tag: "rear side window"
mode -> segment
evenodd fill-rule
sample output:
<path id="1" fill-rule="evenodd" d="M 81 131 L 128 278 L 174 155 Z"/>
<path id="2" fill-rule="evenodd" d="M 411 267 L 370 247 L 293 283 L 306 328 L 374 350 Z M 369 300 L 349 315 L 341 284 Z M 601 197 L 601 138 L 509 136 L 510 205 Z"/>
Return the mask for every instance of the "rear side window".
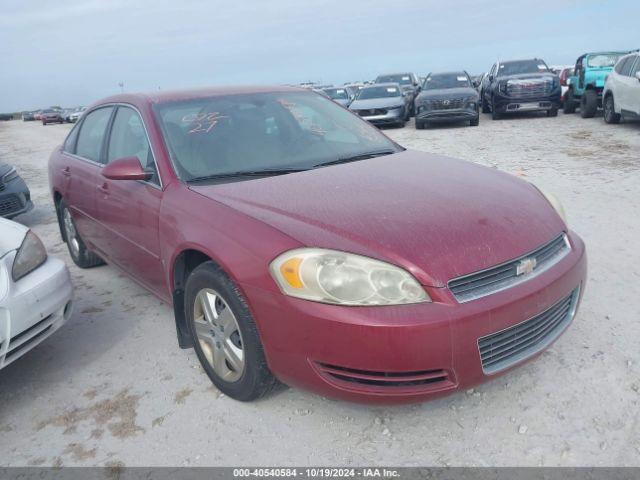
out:
<path id="1" fill-rule="evenodd" d="M 84 158 L 97 162 L 101 161 L 100 155 L 104 138 L 106 132 L 106 128 L 114 107 L 105 107 L 93 111 L 86 115 L 81 125 L 76 147 L 76 154 Z"/>
<path id="2" fill-rule="evenodd" d="M 152 152 L 147 137 L 143 122 L 140 116 L 134 109 L 126 107 L 118 107 L 112 126 L 107 153 L 107 162 L 126 157 L 134 156 L 138 158 L 143 169 L 153 172 L 153 176 L 149 181 L 157 185 L 159 182 Z"/>
<path id="3" fill-rule="evenodd" d="M 629 76 L 630 74 L 631 66 L 632 68 L 634 61 L 634 56 L 630 56 L 625 58 L 621 61 L 620 69 L 619 73 L 620 75 Z"/>

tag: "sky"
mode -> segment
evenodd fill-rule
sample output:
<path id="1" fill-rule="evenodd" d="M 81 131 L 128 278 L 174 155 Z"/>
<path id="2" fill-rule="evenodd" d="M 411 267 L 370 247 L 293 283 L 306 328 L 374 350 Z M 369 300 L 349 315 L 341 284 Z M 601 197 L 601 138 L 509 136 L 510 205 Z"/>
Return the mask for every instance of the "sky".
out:
<path id="1" fill-rule="evenodd" d="M 442 1 L 420 0 L 225 0 L 1 0 L 0 15 L 0 113 L 53 106 L 85 105 L 123 89 L 128 92 L 197 87 L 211 85 L 300 83 L 306 81 L 338 84 L 373 78 L 382 73 L 407 70 L 420 75 L 441 70 L 465 69 L 471 74 L 483 73 L 498 59 L 542 58 L 549 64 L 571 64 L 585 51 L 640 48 L 640 0 L 464 0 Z"/>

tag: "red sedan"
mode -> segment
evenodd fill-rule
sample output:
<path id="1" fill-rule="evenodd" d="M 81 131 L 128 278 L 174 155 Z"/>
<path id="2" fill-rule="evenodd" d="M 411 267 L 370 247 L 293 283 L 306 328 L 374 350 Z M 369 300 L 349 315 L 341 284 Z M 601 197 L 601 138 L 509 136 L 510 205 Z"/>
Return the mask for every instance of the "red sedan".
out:
<path id="1" fill-rule="evenodd" d="M 534 357 L 560 336 L 573 319 L 585 285 L 586 259 L 583 241 L 568 228 L 558 201 L 519 178 L 471 163 L 404 149 L 348 110 L 315 93 L 288 87 L 222 89 L 115 96 L 92 105 L 49 160 L 50 181 L 61 230 L 74 262 L 81 267 L 97 266 L 105 261 L 117 267 L 159 297 L 173 305 L 179 347 L 194 348 L 208 376 L 221 391 L 238 400 L 255 400 L 280 381 L 330 396 L 359 401 L 398 402 L 422 400 L 479 384 Z"/>

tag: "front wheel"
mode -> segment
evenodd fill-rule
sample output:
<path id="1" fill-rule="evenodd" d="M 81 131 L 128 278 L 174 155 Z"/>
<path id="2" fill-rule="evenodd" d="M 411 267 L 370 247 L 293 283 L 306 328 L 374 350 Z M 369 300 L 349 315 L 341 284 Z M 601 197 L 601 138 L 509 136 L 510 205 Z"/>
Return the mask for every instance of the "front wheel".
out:
<path id="1" fill-rule="evenodd" d="M 219 390 L 230 397 L 240 401 L 250 401 L 260 398 L 272 390 L 278 383 L 268 367 L 256 326 L 245 299 L 237 287 L 221 268 L 212 262 L 205 262 L 196 268 L 188 278 L 185 290 L 185 313 L 189 323 L 189 329 L 197 356 L 209 378 Z"/>
<path id="2" fill-rule="evenodd" d="M 59 221 L 61 229 L 63 233 L 63 239 L 67 244 L 70 255 L 75 264 L 81 268 L 89 268 L 104 264 L 104 261 L 96 254 L 88 250 L 85 244 L 77 231 L 71 212 L 65 202 L 61 200 L 58 208 L 59 212 Z"/>
<path id="3" fill-rule="evenodd" d="M 501 117 L 501 113 L 497 111 L 496 107 L 494 102 L 492 101 L 491 105 L 491 109 L 492 119 L 495 120 L 499 120 Z"/>
<path id="4" fill-rule="evenodd" d="M 608 124 L 618 124 L 621 119 L 621 115 L 615 112 L 615 107 L 613 95 L 609 94 L 605 99 L 604 104 L 604 121 Z"/>
<path id="5" fill-rule="evenodd" d="M 565 97 L 563 104 L 563 112 L 566 114 L 571 114 L 575 113 L 576 107 L 575 100 L 572 89 L 569 89 L 566 94 Z"/>
<path id="6" fill-rule="evenodd" d="M 581 99 L 580 112 L 582 118 L 593 118 L 597 112 L 598 102 L 597 93 L 593 90 L 586 90 L 583 95 Z"/>
<path id="7" fill-rule="evenodd" d="M 558 115 L 558 108 L 552 108 L 546 111 L 546 113 L 547 117 L 557 117 Z"/>
<path id="8" fill-rule="evenodd" d="M 416 119 L 415 122 L 415 128 L 419 130 L 423 130 L 425 127 L 425 123 L 422 121 Z"/>
<path id="9" fill-rule="evenodd" d="M 482 113 L 486 114 L 490 113 L 490 109 L 489 106 L 484 97 L 484 95 L 482 95 L 481 103 Z"/>
<path id="10" fill-rule="evenodd" d="M 479 124 L 479 115 L 477 115 L 474 119 L 470 120 L 470 126 L 478 126 Z"/>

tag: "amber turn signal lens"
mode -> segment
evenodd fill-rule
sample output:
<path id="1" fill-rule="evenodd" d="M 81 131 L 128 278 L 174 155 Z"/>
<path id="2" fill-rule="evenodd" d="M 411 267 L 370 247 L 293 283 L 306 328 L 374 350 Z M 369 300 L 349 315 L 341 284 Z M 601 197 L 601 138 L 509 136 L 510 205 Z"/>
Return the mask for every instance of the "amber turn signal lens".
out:
<path id="1" fill-rule="evenodd" d="M 300 289 L 304 286 L 301 279 L 299 274 L 300 266 L 302 262 L 302 258 L 297 257 L 293 257 L 285 262 L 280 266 L 280 272 L 282 276 L 289 285 L 293 288 Z"/>

